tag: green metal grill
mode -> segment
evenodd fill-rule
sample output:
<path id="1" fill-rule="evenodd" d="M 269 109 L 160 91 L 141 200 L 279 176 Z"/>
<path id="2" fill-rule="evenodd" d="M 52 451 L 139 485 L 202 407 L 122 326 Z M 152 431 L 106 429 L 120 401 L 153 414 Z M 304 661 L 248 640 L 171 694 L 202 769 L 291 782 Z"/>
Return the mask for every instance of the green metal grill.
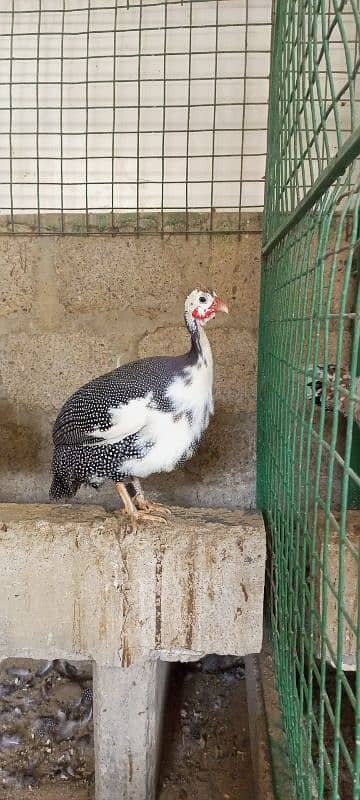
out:
<path id="1" fill-rule="evenodd" d="M 273 41 L 262 283 L 258 393 L 258 501 L 266 516 L 269 550 L 268 568 L 269 610 L 279 691 L 298 798 L 360 799 L 360 625 L 359 602 L 360 562 L 360 404 L 359 320 L 360 184 L 359 165 L 360 143 L 360 17 L 358 0 L 278 0 Z"/>

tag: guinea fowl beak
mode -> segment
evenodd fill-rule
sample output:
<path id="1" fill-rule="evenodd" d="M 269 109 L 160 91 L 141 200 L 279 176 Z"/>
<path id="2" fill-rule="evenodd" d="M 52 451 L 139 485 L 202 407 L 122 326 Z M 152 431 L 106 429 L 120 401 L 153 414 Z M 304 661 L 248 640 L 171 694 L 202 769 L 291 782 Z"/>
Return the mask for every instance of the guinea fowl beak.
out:
<path id="1" fill-rule="evenodd" d="M 217 313 L 218 312 L 223 312 L 228 314 L 229 312 L 227 305 L 222 301 L 220 297 L 215 296 L 214 301 L 212 306 L 212 310 Z"/>

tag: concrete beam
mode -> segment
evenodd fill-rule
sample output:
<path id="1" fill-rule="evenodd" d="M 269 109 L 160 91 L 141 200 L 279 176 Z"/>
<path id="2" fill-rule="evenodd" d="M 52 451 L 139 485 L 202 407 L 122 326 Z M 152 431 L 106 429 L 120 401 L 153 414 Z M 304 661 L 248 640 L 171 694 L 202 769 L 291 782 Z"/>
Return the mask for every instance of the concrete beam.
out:
<path id="1" fill-rule="evenodd" d="M 97 800 L 154 800 L 160 735 L 168 661 L 193 660 L 209 653 L 245 655 L 261 649 L 265 558 L 265 535 L 261 516 L 257 513 L 206 509 L 174 509 L 171 521 L 164 526 L 144 525 L 135 533 L 130 531 L 122 514 L 107 514 L 101 507 L 2 504 L 0 508 L 0 658 L 11 657 L 90 659 L 94 662 L 94 715 Z"/>
<path id="2" fill-rule="evenodd" d="M 258 513 L 203 509 L 173 509 L 172 521 L 162 527 L 145 524 L 135 533 L 130 532 L 122 515 L 108 514 L 100 507 L 0 504 L 0 656 L 45 658 L 49 656 L 90 659 L 108 666 L 129 666 L 155 650 L 165 660 L 188 660 L 191 653 L 196 657 L 210 653 L 246 655 L 261 650 L 265 551 L 265 539 L 262 518 Z"/>

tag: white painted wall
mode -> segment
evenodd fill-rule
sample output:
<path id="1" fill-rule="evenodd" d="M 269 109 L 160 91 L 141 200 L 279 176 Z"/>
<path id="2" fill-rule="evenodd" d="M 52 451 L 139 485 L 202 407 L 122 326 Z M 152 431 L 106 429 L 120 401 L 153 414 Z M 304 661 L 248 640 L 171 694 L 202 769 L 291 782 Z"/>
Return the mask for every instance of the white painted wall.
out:
<path id="1" fill-rule="evenodd" d="M 139 209 L 185 209 L 227 209 L 262 209 L 264 183 L 270 38 L 271 0 L 247 0 L 228 0 L 218 0 L 218 35 L 216 31 L 216 0 L 200 0 L 166 3 L 143 0 L 141 12 L 138 0 L 121 1 L 109 0 L 63 0 L 52 0 L 14 0 L 15 13 L 12 24 L 11 0 L 0 0 L 1 59 L 0 64 L 0 213 L 8 213 L 11 206 L 10 181 L 12 177 L 12 200 L 15 213 L 34 210 L 51 211 L 104 210 L 134 210 L 139 202 Z M 190 43 L 190 13 L 193 26 Z M 139 64 L 139 42 L 142 56 Z"/>

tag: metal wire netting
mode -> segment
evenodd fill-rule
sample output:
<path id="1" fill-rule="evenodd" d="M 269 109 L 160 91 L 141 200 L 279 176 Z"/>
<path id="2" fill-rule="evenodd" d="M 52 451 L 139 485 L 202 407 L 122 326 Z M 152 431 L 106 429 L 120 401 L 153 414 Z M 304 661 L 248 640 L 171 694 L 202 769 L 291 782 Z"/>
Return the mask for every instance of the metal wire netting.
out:
<path id="1" fill-rule="evenodd" d="M 16 0 L 1 0 L 0 13 L 0 233 L 118 233 L 239 231 L 246 228 L 244 212 L 262 210 L 266 149 L 268 82 L 270 59 L 271 0 L 243 0 Z"/>
<path id="2" fill-rule="evenodd" d="M 278 0 L 272 65 L 267 197 L 262 280 L 258 420 L 258 500 L 267 521 L 269 550 L 268 569 L 269 610 L 274 646 L 278 686 L 298 798 L 305 799 L 360 800 L 360 625 L 359 602 L 360 564 L 360 370 L 359 347 L 360 188 L 359 67 L 360 15 L 356 3 L 301 0 Z"/>
<path id="3" fill-rule="evenodd" d="M 282 41 L 282 46 L 275 47 L 273 62 L 273 87 L 277 84 L 280 91 L 271 93 L 272 122 L 269 146 L 266 228 L 265 233 L 267 244 L 278 228 L 280 219 L 284 226 L 288 217 L 296 209 L 301 212 L 308 190 L 314 186 L 319 198 L 335 174 L 327 167 L 341 149 L 344 160 L 338 164 L 338 175 L 342 170 L 353 144 L 353 134 L 359 121 L 360 97 L 357 80 L 360 68 L 359 25 L 359 0 L 318 0 L 318 2 L 282 4 L 281 12 L 277 19 L 277 42 Z"/>

